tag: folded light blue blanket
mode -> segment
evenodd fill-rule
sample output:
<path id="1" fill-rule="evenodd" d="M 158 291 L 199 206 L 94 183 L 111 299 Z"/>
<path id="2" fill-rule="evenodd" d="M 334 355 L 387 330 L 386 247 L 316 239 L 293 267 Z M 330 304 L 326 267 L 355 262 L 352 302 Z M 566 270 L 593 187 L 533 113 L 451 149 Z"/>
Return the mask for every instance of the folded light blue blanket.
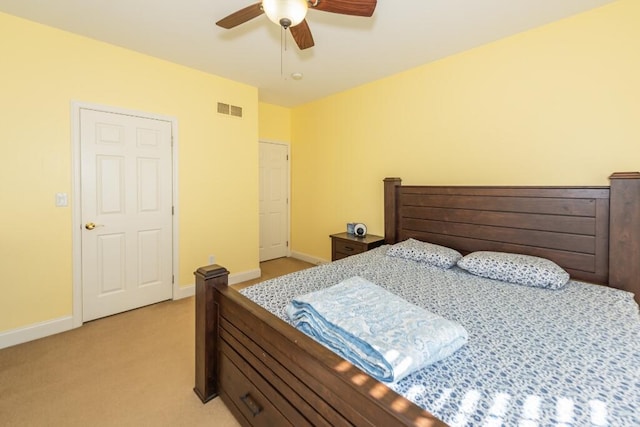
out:
<path id="1" fill-rule="evenodd" d="M 296 327 L 380 381 L 394 383 L 415 371 L 451 355 L 468 341 L 467 331 L 458 323 L 448 320 L 410 303 L 361 277 L 356 276 L 345 280 L 334 286 L 294 298 L 287 307 L 287 314 Z"/>

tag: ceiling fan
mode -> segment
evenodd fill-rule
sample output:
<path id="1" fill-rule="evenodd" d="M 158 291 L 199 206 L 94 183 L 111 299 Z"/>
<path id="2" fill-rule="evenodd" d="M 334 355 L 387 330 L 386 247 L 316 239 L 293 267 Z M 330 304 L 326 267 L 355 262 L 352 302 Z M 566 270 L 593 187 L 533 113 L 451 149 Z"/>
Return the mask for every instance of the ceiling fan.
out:
<path id="1" fill-rule="evenodd" d="M 321 11 L 347 15 L 371 17 L 377 4 L 377 0 L 264 0 L 239 10 L 216 22 L 218 26 L 229 29 L 244 23 L 265 13 L 270 20 L 279 25 L 285 30 L 289 29 L 296 43 L 301 50 L 314 46 L 314 40 L 305 18 L 308 8 Z"/>

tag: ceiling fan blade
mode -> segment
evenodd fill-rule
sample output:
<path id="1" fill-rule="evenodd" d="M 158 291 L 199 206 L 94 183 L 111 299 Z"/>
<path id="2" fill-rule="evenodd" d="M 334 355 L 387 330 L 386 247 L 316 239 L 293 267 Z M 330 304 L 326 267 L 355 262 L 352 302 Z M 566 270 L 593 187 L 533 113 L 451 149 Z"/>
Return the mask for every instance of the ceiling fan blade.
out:
<path id="1" fill-rule="evenodd" d="M 362 16 L 368 17 L 372 16 L 377 4 L 377 0 L 316 0 L 318 1 L 310 0 L 310 8 L 327 12 L 349 15 Z"/>
<path id="2" fill-rule="evenodd" d="M 303 50 L 314 46 L 314 40 L 307 22 L 304 19 L 300 24 L 289 28 L 294 39 L 299 48 L 299 49 Z"/>
<path id="3" fill-rule="evenodd" d="M 250 20 L 259 16 L 264 13 L 262 9 L 262 1 L 257 3 L 249 6 L 237 11 L 218 21 L 216 24 L 217 25 L 224 28 L 229 29 L 244 23 Z"/>

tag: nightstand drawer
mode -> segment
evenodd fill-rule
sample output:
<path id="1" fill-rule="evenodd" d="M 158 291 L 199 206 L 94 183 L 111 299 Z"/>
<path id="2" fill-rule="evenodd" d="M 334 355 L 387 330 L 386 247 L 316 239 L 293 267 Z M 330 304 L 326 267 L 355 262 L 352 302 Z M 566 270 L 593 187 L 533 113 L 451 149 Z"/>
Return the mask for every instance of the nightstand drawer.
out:
<path id="1" fill-rule="evenodd" d="M 356 254 L 366 252 L 366 246 L 357 242 L 346 241 L 342 240 L 334 240 L 334 251 L 339 254 L 343 254 L 344 256 L 348 256 Z"/>
<path id="2" fill-rule="evenodd" d="M 358 237 L 352 234 L 344 233 L 330 235 L 332 246 L 332 262 L 352 255 L 360 254 L 384 244 L 384 237 L 373 235 L 368 235 L 364 237 Z"/>

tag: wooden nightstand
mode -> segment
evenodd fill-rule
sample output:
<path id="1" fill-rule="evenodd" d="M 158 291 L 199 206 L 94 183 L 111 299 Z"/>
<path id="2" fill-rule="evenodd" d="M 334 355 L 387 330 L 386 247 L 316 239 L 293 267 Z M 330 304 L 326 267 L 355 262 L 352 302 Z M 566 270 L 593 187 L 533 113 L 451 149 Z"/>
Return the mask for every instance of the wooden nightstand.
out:
<path id="1" fill-rule="evenodd" d="M 334 261 L 353 255 L 365 252 L 371 249 L 375 248 L 384 244 L 384 237 L 380 236 L 367 234 L 365 237 L 358 237 L 354 235 L 345 232 L 331 235 L 330 236 L 332 243 L 332 261 Z"/>

